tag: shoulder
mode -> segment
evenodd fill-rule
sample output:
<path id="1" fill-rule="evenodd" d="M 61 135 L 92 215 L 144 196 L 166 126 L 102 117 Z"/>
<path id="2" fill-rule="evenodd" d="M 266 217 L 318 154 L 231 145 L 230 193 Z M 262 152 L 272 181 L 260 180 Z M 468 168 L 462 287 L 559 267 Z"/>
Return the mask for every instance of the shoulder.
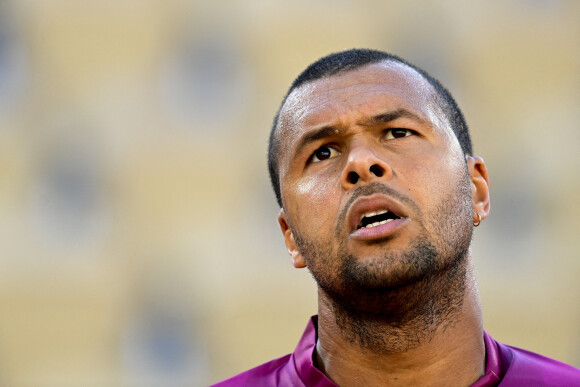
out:
<path id="1" fill-rule="evenodd" d="M 316 337 L 317 317 L 313 316 L 308 323 L 302 337 L 293 353 L 275 359 L 237 375 L 212 386 L 219 387 L 264 386 L 298 386 L 302 387 L 306 385 L 334 385 L 329 383 L 323 384 L 316 383 L 328 382 L 325 376 L 312 365 L 312 356 L 314 348 L 316 344 Z"/>
<path id="2" fill-rule="evenodd" d="M 275 359 L 258 366 L 225 380 L 212 385 L 212 387 L 237 387 L 246 386 L 269 385 L 278 385 L 281 378 L 287 377 L 288 371 L 287 370 L 291 355 L 289 353 L 288 355 Z"/>
<path id="3" fill-rule="evenodd" d="M 567 364 L 558 361 L 530 351 L 519 348 L 498 343 L 502 355 L 509 365 L 500 386 L 576 386 L 580 387 L 580 370 Z"/>

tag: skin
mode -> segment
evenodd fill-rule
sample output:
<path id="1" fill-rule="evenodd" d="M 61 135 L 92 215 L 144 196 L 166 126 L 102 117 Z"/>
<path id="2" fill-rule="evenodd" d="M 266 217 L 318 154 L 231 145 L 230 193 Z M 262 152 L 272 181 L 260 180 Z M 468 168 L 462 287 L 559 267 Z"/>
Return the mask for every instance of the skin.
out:
<path id="1" fill-rule="evenodd" d="M 403 65 L 391 62 L 381 62 L 305 84 L 292 92 L 281 111 L 278 132 L 281 142 L 279 157 L 280 178 L 283 206 L 278 219 L 293 265 L 297 268 L 308 267 L 318 284 L 319 314 L 315 365 L 340 386 L 363 385 L 458 385 L 469 385 L 484 375 L 485 363 L 481 310 L 469 249 L 473 222 L 487 217 L 489 210 L 488 176 L 484 161 L 480 157 L 465 156 L 453 132 L 434 99 L 432 88 L 417 72 Z M 379 203 L 388 202 L 403 219 L 377 237 L 358 238 L 348 217 L 360 198 Z M 345 261 L 350 261 L 352 270 L 346 274 Z M 417 247 L 423 241 L 430 249 Z M 370 120 L 382 115 L 389 119 Z"/>

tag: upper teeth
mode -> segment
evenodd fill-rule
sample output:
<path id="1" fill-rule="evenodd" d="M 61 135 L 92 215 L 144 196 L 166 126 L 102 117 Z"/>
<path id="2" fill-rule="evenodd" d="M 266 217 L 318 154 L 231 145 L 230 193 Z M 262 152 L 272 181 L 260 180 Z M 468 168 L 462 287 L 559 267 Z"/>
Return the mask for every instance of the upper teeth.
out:
<path id="1" fill-rule="evenodd" d="M 378 211 L 373 211 L 363 214 L 364 215 L 360 218 L 375 216 L 383 214 L 389 212 L 386 210 L 380 210 Z"/>
<path id="2" fill-rule="evenodd" d="M 379 210 L 377 211 L 371 211 L 364 214 L 361 218 L 361 225 L 360 223 L 359 227 L 369 228 L 374 227 L 384 224 L 385 224 L 393 220 L 394 219 L 389 219 L 375 222 L 365 225 L 367 226 L 362 226 L 362 219 L 366 217 L 370 217 L 379 215 L 384 214 L 388 212 L 387 210 Z"/>

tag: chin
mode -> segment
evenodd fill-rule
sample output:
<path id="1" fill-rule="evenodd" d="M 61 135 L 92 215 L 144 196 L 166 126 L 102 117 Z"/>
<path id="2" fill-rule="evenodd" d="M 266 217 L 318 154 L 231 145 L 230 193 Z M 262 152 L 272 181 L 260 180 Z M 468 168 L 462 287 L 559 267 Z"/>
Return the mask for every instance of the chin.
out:
<path id="1" fill-rule="evenodd" d="M 414 244 L 404 251 L 395 252 L 391 249 L 376 254 L 368 258 L 360 258 L 350 254 L 343 258 L 341 268 L 341 276 L 352 286 L 357 286 L 373 288 L 390 288 L 408 285 L 421 281 L 436 272 L 445 263 L 437 261 L 442 258 L 432 244 L 424 241 Z"/>

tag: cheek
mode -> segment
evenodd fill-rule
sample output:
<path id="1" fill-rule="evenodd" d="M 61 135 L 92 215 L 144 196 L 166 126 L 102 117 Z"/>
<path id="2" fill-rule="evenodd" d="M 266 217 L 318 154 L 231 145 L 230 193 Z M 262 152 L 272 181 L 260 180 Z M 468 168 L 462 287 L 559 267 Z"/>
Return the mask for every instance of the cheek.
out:
<path id="1" fill-rule="evenodd" d="M 332 181 L 313 177 L 303 177 L 298 182 L 295 187 L 290 193 L 290 201 L 295 204 L 292 209 L 295 215 L 294 218 L 308 220 L 307 228 L 316 230 L 322 228 L 326 225 L 333 227 L 336 221 L 336 216 L 338 212 L 337 207 L 340 193 L 338 189 L 339 185 Z"/>
<path id="2" fill-rule="evenodd" d="M 401 171 L 398 177 L 405 182 L 405 185 L 412 191 L 423 192 L 427 195 L 435 193 L 437 188 L 440 184 L 445 170 L 440 164 L 440 159 L 439 161 L 435 158 L 428 158 L 424 156 L 420 158 L 410 158 L 408 163 L 404 164 L 404 171 Z"/>
<path id="3" fill-rule="evenodd" d="M 461 159 L 446 152 L 434 152 L 431 154 L 424 153 L 423 157 L 411 158 L 406 166 L 406 171 L 400 175 L 402 180 L 406 180 L 404 184 L 417 202 L 422 205 L 429 207 L 433 205 L 437 205 L 440 201 L 445 199 L 449 191 L 452 187 L 456 187 L 464 174 L 464 167 Z"/>
<path id="4" fill-rule="evenodd" d="M 320 191 L 320 184 L 316 179 L 309 177 L 300 180 L 296 187 L 295 192 L 297 196 L 306 196 L 316 194 L 316 191 Z"/>

